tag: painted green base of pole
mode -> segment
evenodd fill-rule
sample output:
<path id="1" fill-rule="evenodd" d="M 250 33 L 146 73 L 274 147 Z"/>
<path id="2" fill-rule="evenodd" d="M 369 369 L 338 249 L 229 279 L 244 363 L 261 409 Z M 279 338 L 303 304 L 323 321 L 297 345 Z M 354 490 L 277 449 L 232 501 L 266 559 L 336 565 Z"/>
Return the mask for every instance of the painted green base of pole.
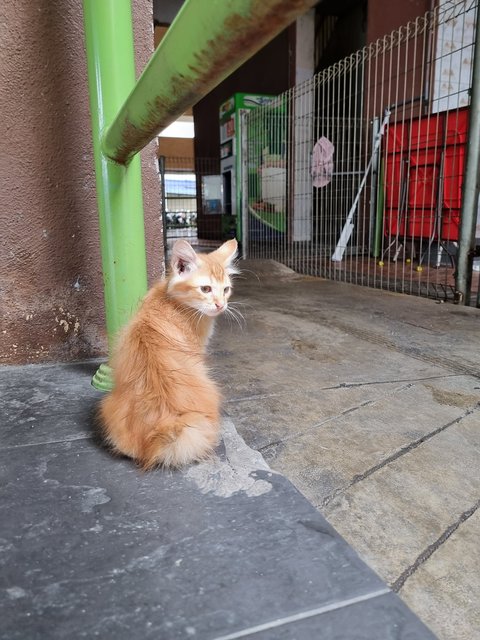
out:
<path id="1" fill-rule="evenodd" d="M 140 156 L 135 156 L 127 167 L 107 159 L 101 152 L 101 134 L 111 122 L 135 85 L 135 71 L 131 7 L 130 0 L 83 0 L 86 49 L 96 180 L 105 303 L 106 323 L 110 354 L 117 332 L 128 322 L 147 290 L 147 275 Z M 101 366 L 92 383 L 98 389 L 107 390 L 111 388 L 111 376 L 107 365 Z"/>
<path id="2" fill-rule="evenodd" d="M 92 386 L 98 390 L 108 392 L 113 389 L 113 376 L 111 367 L 107 363 L 102 363 L 99 368 L 93 377 L 91 382 Z"/>

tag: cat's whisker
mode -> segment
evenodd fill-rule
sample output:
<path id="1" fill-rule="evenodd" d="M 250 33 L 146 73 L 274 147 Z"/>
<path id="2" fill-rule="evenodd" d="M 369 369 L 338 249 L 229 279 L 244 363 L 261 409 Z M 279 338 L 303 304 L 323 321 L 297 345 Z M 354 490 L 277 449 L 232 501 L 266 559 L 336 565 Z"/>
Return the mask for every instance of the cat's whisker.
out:
<path id="1" fill-rule="evenodd" d="M 225 318 L 229 325 L 231 329 L 232 330 L 233 330 L 234 322 L 232 321 L 236 320 L 235 316 L 232 314 L 230 310 L 226 309 L 224 315 Z M 238 320 L 237 323 L 238 325 Z"/>
<path id="2" fill-rule="evenodd" d="M 204 314 L 204 308 L 200 309 L 192 308 L 191 311 L 191 315 L 189 316 L 192 321 L 196 321 L 196 326 L 198 326 L 198 322 L 200 321 Z"/>
<path id="3" fill-rule="evenodd" d="M 233 306 L 235 309 L 237 306 L 248 307 L 252 308 L 254 306 L 250 303 L 248 302 L 238 301 L 236 300 L 232 302 L 229 302 L 229 306 Z"/>
<path id="4" fill-rule="evenodd" d="M 192 317 L 192 321 L 194 324 L 195 330 L 198 330 L 198 328 L 204 314 L 204 311 L 199 309 L 195 309 L 193 314 Z"/>
<path id="5" fill-rule="evenodd" d="M 235 279 L 236 278 L 246 279 L 246 276 L 243 276 L 244 273 L 248 273 L 252 274 L 260 283 L 260 278 L 257 273 L 249 269 L 243 268 L 242 266 L 240 273 L 235 275 Z"/>
<path id="6" fill-rule="evenodd" d="M 243 317 L 238 317 L 235 315 L 233 315 L 233 316 L 239 327 L 242 331 L 245 329 L 246 325 L 246 323 Z"/>
<path id="7" fill-rule="evenodd" d="M 227 307 L 227 311 L 228 310 L 232 311 L 241 315 L 243 315 L 240 310 L 236 308 L 236 303 L 234 302 L 229 302 Z"/>
<path id="8" fill-rule="evenodd" d="M 197 330 L 203 317 L 205 315 L 204 312 L 200 311 L 197 318 L 196 328 Z"/>
<path id="9" fill-rule="evenodd" d="M 241 313 L 240 311 L 228 307 L 225 311 L 226 316 L 227 318 L 235 320 L 238 325 L 242 331 L 245 327 L 246 323 L 244 316 Z"/>
<path id="10" fill-rule="evenodd" d="M 247 326 L 247 322 L 242 312 L 238 309 L 229 305 L 228 309 L 227 310 L 231 316 L 233 316 L 235 319 L 240 328 L 243 329 Z"/>

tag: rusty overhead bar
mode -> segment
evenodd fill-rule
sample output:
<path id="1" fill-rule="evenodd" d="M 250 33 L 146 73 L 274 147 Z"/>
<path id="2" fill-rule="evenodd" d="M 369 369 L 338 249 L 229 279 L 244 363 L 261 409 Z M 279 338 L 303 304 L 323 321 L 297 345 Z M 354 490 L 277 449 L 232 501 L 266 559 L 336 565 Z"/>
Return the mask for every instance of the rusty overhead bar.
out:
<path id="1" fill-rule="evenodd" d="M 187 0 L 169 29 L 119 112 L 102 137 L 102 150 L 107 157 L 121 164 L 128 164 L 132 157 L 187 109 L 197 102 L 298 17 L 316 4 L 318 0 L 205 0 Z"/>

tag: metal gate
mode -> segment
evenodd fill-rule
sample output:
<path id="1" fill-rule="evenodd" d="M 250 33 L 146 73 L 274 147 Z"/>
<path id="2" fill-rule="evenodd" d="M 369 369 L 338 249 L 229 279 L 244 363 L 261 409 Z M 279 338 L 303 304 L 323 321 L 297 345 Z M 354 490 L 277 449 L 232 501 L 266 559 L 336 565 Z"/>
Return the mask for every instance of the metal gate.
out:
<path id="1" fill-rule="evenodd" d="M 163 221 L 165 254 L 176 239 L 183 238 L 196 246 L 214 247 L 218 245 L 225 234 L 226 225 L 222 202 L 222 191 L 219 158 L 167 157 L 162 155 L 159 159 L 159 166 L 162 200 L 161 206 Z"/>
<path id="2" fill-rule="evenodd" d="M 441 1 L 437 8 L 277 97 L 274 101 L 245 115 L 245 136 L 244 191 L 248 194 L 243 203 L 245 253 L 250 257 L 276 259 L 302 273 L 406 293 L 453 300 L 461 218 L 460 214 L 468 132 L 469 108 L 477 1 Z M 478 260 L 474 261 L 472 291 L 478 291 Z"/>

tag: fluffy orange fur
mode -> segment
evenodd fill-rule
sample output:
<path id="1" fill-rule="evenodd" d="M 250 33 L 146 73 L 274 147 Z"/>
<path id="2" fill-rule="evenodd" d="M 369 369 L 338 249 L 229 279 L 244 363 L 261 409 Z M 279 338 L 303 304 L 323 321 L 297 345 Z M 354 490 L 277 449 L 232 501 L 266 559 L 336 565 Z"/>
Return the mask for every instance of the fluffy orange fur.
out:
<path id="1" fill-rule="evenodd" d="M 105 438 L 115 451 L 134 459 L 145 469 L 160 465 L 177 467 L 207 457 L 216 445 L 219 437 L 220 407 L 220 392 L 209 375 L 205 360 L 206 345 L 213 329 L 214 318 L 226 310 L 232 287 L 231 276 L 235 271 L 232 262 L 236 254 L 237 243 L 232 239 L 210 254 L 197 254 L 185 240 L 176 241 L 172 250 L 171 269 L 167 278 L 154 286 L 145 297 L 139 310 L 119 337 L 111 363 L 114 375 L 114 388 L 100 403 L 100 418 Z"/>

